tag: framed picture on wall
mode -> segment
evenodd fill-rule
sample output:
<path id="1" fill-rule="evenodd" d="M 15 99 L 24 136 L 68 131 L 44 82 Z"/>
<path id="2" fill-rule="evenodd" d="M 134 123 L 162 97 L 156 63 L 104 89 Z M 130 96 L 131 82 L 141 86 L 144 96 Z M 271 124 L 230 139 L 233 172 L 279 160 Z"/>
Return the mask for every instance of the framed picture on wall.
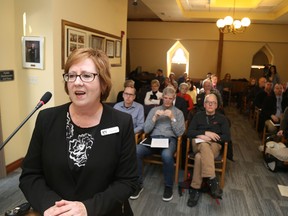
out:
<path id="1" fill-rule="evenodd" d="M 120 40 L 116 40 L 115 43 L 115 57 L 119 57 L 117 58 L 121 57 L 121 41 Z"/>
<path id="2" fill-rule="evenodd" d="M 99 49 L 104 51 L 104 42 L 105 38 L 103 37 L 98 36 L 94 35 L 91 35 L 90 46 L 91 48 L 95 49 Z"/>
<path id="3" fill-rule="evenodd" d="M 114 41 L 112 40 L 106 40 L 106 54 L 109 58 L 113 58 L 114 56 Z"/>
<path id="4" fill-rule="evenodd" d="M 111 67 L 120 67 L 122 64 L 122 37 L 125 33 L 121 30 L 121 36 L 113 35 L 113 34 L 95 29 L 65 20 L 61 20 L 61 66 L 63 70 L 68 57 L 71 53 L 74 50 L 81 47 L 89 47 L 99 49 L 104 51 L 110 59 Z"/>
<path id="5" fill-rule="evenodd" d="M 34 36 L 28 37 L 24 36 L 23 38 L 22 36 L 22 64 L 23 68 L 27 68 L 44 69 L 44 37 L 32 37 Z"/>
<path id="6" fill-rule="evenodd" d="M 66 29 L 68 30 L 67 37 L 67 57 L 76 49 L 86 47 L 87 41 L 87 36 L 85 32 L 80 31 L 73 29 Z"/>

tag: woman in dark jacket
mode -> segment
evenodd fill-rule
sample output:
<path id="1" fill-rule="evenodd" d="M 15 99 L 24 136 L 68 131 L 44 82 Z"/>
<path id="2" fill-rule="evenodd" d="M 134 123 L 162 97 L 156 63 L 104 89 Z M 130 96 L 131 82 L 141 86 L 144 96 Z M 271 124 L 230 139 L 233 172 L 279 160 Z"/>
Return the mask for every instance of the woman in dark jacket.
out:
<path id="1" fill-rule="evenodd" d="M 20 187 L 32 207 L 42 215 L 79 215 L 84 216 L 89 215 L 93 216 L 100 215 L 133 215 L 128 199 L 135 189 L 137 182 L 137 167 L 134 136 L 132 120 L 130 115 L 118 111 L 100 102 L 108 97 L 111 87 L 111 81 L 108 58 L 103 52 L 87 48 L 76 50 L 71 54 L 66 63 L 63 76 L 65 83 L 65 89 L 70 98 L 71 102 L 60 106 L 43 110 L 38 115 L 28 151 L 22 166 L 23 171 L 20 177 Z"/>

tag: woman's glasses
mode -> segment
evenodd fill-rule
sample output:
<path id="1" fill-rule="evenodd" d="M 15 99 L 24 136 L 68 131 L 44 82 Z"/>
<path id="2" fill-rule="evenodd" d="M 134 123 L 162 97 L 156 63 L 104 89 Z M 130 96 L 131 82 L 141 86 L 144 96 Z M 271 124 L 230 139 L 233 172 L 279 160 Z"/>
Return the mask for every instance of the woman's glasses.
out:
<path id="1" fill-rule="evenodd" d="M 95 78 L 95 77 L 99 75 L 100 74 L 94 73 L 84 72 L 86 73 L 81 73 L 83 74 L 78 75 L 75 73 L 67 73 L 63 74 L 63 78 L 65 82 L 75 82 L 78 76 L 81 80 L 81 81 L 86 82 L 92 82 Z"/>

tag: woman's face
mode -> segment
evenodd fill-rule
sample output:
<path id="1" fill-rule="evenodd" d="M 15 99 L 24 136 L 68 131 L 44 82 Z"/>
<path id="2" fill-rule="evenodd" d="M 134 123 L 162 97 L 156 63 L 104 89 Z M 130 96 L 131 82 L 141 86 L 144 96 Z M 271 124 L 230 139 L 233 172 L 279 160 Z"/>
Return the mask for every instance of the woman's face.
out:
<path id="1" fill-rule="evenodd" d="M 159 90 L 159 86 L 157 84 L 153 84 L 152 83 L 151 88 L 153 92 L 157 92 Z"/>
<path id="2" fill-rule="evenodd" d="M 83 106 L 92 105 L 98 102 L 100 102 L 101 91 L 100 86 L 99 75 L 96 75 L 93 81 L 89 82 L 83 82 L 78 76 L 75 81 L 76 82 L 68 82 L 67 85 L 69 96 L 72 102 L 77 106 Z M 78 75 L 80 75 L 84 73 L 88 73 L 97 74 L 96 68 L 92 60 L 88 58 L 75 64 L 71 66 L 68 73 L 74 73 Z"/>
<path id="3" fill-rule="evenodd" d="M 182 85 L 180 89 L 180 91 L 182 94 L 186 94 L 188 90 L 188 86 L 184 85 Z"/>

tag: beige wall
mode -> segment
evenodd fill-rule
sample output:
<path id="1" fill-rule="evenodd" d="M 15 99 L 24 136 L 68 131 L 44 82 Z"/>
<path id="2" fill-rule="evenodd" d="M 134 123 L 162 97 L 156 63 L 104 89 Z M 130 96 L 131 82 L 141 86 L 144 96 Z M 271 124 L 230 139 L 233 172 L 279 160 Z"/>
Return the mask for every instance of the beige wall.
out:
<path id="1" fill-rule="evenodd" d="M 13 81 L 0 82 L 0 106 L 2 130 L 3 134 L 3 139 L 6 139 L 9 135 L 15 128 L 16 124 L 13 122 L 20 122 L 19 93 L 18 95 L 19 83 L 20 83 L 18 75 L 17 63 L 15 60 L 15 26 L 12 24 L 15 23 L 15 16 L 14 1 L 8 0 L 0 0 L 0 27 L 1 31 L 0 38 L 0 45 L 1 49 L 0 54 L 0 70 L 14 70 L 14 76 L 15 80 Z M 10 143 L 6 145 L 5 150 L 12 152 L 14 148 L 15 149 L 19 148 L 17 144 L 21 142 L 21 136 L 15 136 Z M 13 153 L 15 159 L 21 158 L 21 151 Z M 11 161 L 8 155 L 6 155 L 6 161 Z"/>
<path id="2" fill-rule="evenodd" d="M 0 82 L 0 108 L 2 124 L 3 138 L 6 139 L 9 135 L 32 110 L 45 92 L 50 91 L 53 95 L 52 99 L 44 108 L 59 105 L 68 101 L 68 98 L 63 89 L 61 62 L 61 19 L 70 21 L 111 34 L 120 36 L 120 31 L 126 31 L 123 40 L 122 62 L 125 62 L 126 51 L 127 7 L 127 0 L 109 0 L 105 1 L 99 0 L 86 0 L 78 1 L 60 0 L 0 0 L 0 26 L 2 30 L 5 29 L 5 34 L 1 33 L 0 48 L 0 70 L 13 69 L 15 73 L 15 80 L 10 82 Z M 45 69 L 43 70 L 22 68 L 21 38 L 26 30 L 26 36 L 44 36 L 45 40 L 45 52 L 44 56 Z M 37 114 L 34 115 L 13 138 L 6 146 L 4 150 L 6 161 L 6 165 L 11 163 L 24 156 L 27 150 Z M 125 63 L 120 67 L 111 67 L 113 88 L 108 101 L 114 101 L 119 90 L 121 90 L 125 77 Z M 25 31 L 23 29 L 23 13 L 26 13 L 26 17 L 27 21 Z"/>
<path id="3" fill-rule="evenodd" d="M 151 72 L 155 72 L 159 68 L 167 69 L 166 62 L 166 53 L 178 39 L 183 44 L 190 54 L 189 65 L 189 75 L 194 78 L 204 78 L 207 72 L 216 72 L 218 48 L 218 43 L 219 33 L 214 23 L 196 23 L 140 22 L 128 22 L 128 37 L 131 60 L 130 58 L 131 71 L 138 66 L 142 66 L 142 70 Z M 275 64 L 280 75 L 283 81 L 288 81 L 288 75 L 287 71 L 288 67 L 287 55 L 288 45 L 288 25 L 259 25 L 253 24 L 242 34 L 224 34 L 224 41 L 221 78 L 228 72 L 232 74 L 232 78 L 249 78 L 250 74 L 250 68 L 253 56 L 265 45 L 269 47 L 273 55 L 273 64 Z"/>

